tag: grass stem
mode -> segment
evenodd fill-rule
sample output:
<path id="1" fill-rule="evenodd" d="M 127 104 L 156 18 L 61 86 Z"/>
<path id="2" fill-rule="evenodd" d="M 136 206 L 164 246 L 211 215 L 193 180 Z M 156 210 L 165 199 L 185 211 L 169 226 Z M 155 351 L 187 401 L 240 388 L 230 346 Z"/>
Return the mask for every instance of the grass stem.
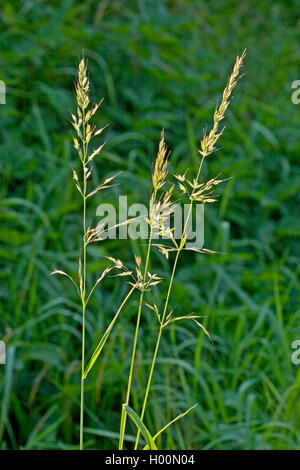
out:
<path id="1" fill-rule="evenodd" d="M 137 343 L 140 324 L 141 315 L 144 296 L 146 279 L 150 257 L 153 230 L 150 226 L 150 232 L 147 250 L 146 260 L 144 269 L 143 280 L 143 284 L 141 290 L 138 311 L 134 340 L 131 359 L 130 369 L 127 388 L 125 404 L 128 405 L 130 397 L 135 360 Z M 119 450 L 123 450 L 123 444 L 126 425 L 127 413 L 122 406 L 121 418 L 120 429 Z M 156 194 L 155 192 L 154 199 L 155 201 Z"/>
<path id="2" fill-rule="evenodd" d="M 187 217 L 185 223 L 179 247 L 176 253 L 168 289 L 165 303 L 162 316 L 158 335 L 151 365 L 148 379 L 144 398 L 142 410 L 140 417 L 141 421 L 143 421 L 144 416 L 146 408 L 151 385 L 153 375 L 160 343 L 168 306 L 171 292 L 173 285 L 175 274 L 180 253 L 185 243 L 186 233 L 186 228 L 190 218 L 192 211 L 193 203 L 193 199 L 191 201 Z M 204 156 L 202 156 L 196 178 L 197 183 L 198 182 L 201 172 L 204 160 Z M 140 431 L 138 429 L 135 445 L 135 449 L 137 449 L 140 435 Z"/>

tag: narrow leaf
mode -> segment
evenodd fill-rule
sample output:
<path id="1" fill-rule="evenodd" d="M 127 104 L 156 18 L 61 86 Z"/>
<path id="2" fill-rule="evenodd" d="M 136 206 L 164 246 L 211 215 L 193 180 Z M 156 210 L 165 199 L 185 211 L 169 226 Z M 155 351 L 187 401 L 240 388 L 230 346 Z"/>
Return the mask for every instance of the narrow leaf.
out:
<path id="1" fill-rule="evenodd" d="M 83 379 L 86 379 L 87 376 L 100 354 L 106 342 L 115 323 L 122 309 L 131 295 L 135 289 L 135 286 L 133 286 L 124 299 L 119 308 L 108 327 L 103 335 L 94 352 L 85 370 L 83 375 Z"/>
<path id="2" fill-rule="evenodd" d="M 115 316 L 106 330 L 96 348 L 85 370 L 83 375 L 83 379 L 87 379 L 86 378 L 89 372 L 93 366 L 101 352 L 106 342 L 115 323 L 117 319 L 117 317 Z"/>
<path id="3" fill-rule="evenodd" d="M 77 285 L 73 278 L 68 274 L 61 270 L 58 270 L 56 269 L 51 272 L 51 275 L 62 275 L 70 279 L 71 281 L 75 286 L 78 292 L 79 292 L 78 286 Z"/>
<path id="4" fill-rule="evenodd" d="M 157 446 L 155 444 L 154 440 L 149 431 L 136 413 L 132 408 L 125 404 L 123 404 L 123 408 L 128 415 L 142 434 L 147 443 L 146 449 L 151 450 L 158 450 Z"/>
<path id="5" fill-rule="evenodd" d="M 156 434 L 153 438 L 154 442 L 155 441 L 157 437 L 171 425 L 178 420 L 182 418 L 186 415 L 193 409 L 198 405 L 197 403 L 191 407 L 186 411 L 183 413 L 179 415 L 174 419 L 171 421 L 159 431 Z M 147 446 L 145 446 L 143 450 L 149 450 L 148 444 Z"/>

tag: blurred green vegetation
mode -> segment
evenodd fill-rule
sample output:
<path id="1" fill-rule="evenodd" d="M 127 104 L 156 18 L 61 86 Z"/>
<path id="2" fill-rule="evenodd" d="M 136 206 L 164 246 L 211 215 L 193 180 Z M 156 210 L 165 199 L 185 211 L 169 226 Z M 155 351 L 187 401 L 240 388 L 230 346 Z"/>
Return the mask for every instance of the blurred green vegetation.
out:
<path id="1" fill-rule="evenodd" d="M 193 324 L 180 323 L 165 331 L 145 422 L 153 432 L 197 401 L 199 406 L 169 430 L 158 445 L 170 449 L 295 449 L 300 447 L 300 368 L 291 363 L 291 342 L 300 338 L 299 281 L 299 192 L 300 110 L 291 101 L 291 83 L 299 77 L 300 14 L 296 0 L 238 2 L 231 0 L 194 1 L 188 0 L 119 1 L 31 0 L 1 2 L 0 78 L 7 84 L 7 105 L 0 105 L 0 176 L 0 264 L 0 337 L 8 343 L 7 366 L 0 366 L 0 449 L 70 449 L 78 447 L 80 352 L 80 307 L 68 281 L 48 276 L 53 267 L 76 273 L 81 228 L 80 199 L 72 182 L 71 171 L 78 164 L 72 147 L 69 114 L 74 108 L 73 90 L 76 67 L 83 50 L 88 61 L 93 101 L 105 98 L 95 123 L 109 126 L 105 133 L 106 146 L 93 169 L 94 184 L 121 169 L 119 184 L 89 206 L 89 220 L 96 222 L 96 205 L 127 193 L 129 202 L 145 202 L 149 196 L 151 167 L 162 126 L 171 152 L 171 171 L 196 170 L 199 159 L 196 150 L 205 126 L 209 125 L 236 55 L 248 48 L 244 72 L 232 99 L 220 150 L 204 166 L 204 176 L 232 177 L 219 190 L 219 202 L 206 209 L 205 247 L 225 253 L 217 256 L 189 255 L 182 259 L 177 273 L 171 305 L 177 315 L 195 312 L 208 317 L 205 321 L 214 341 L 212 345 Z M 121 405 L 124 399 L 137 303 L 137 296 L 122 315 L 100 359 L 87 380 L 86 448 L 116 448 Z M 88 351 L 92 350 L 127 289 L 125 280 L 107 279 L 97 293 L 88 311 L 87 332 Z M 137 412 L 140 406 L 157 326 L 151 310 L 144 310 L 132 404 Z M 115 240 L 95 245 L 89 251 L 89 281 L 106 265 L 104 256 L 111 254 L 132 265 L 132 252 L 139 254 L 145 249 L 139 242 Z M 165 277 L 170 273 L 169 263 L 153 253 L 152 270 Z M 128 423 L 128 448 L 135 428 Z M 159 291 L 154 291 L 155 298 L 159 304 Z"/>

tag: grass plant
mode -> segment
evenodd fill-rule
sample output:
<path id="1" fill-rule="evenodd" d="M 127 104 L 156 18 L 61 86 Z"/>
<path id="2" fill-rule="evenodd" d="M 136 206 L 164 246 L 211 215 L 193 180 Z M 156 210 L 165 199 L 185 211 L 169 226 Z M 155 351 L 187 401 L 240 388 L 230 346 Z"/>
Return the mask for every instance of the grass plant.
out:
<path id="1" fill-rule="evenodd" d="M 112 257 L 108 257 L 110 264 L 100 275 L 88 292 L 86 283 L 87 269 L 87 248 L 89 244 L 102 240 L 104 227 L 100 227 L 92 228 L 87 226 L 86 208 L 88 200 L 102 190 L 108 189 L 115 176 L 107 178 L 98 186 L 94 189 L 88 191 L 88 181 L 91 176 L 91 170 L 90 166 L 95 157 L 98 156 L 102 149 L 104 144 L 102 144 L 92 151 L 89 151 L 89 144 L 96 137 L 102 134 L 104 127 L 99 129 L 89 123 L 101 105 L 101 101 L 97 104 L 90 106 L 89 90 L 90 86 L 87 71 L 87 66 L 83 58 L 78 65 L 78 79 L 76 86 L 77 115 L 72 114 L 72 124 L 76 132 L 76 137 L 73 137 L 73 142 L 81 164 L 81 180 L 75 170 L 73 170 L 73 179 L 76 187 L 82 199 L 82 223 L 83 227 L 82 236 L 82 244 L 80 252 L 78 267 L 78 281 L 74 280 L 70 275 L 63 271 L 55 269 L 52 273 L 67 276 L 75 286 L 79 295 L 82 307 L 82 331 L 81 344 L 82 348 L 81 359 L 80 411 L 80 442 L 79 447 L 81 451 L 84 446 L 84 416 L 85 402 L 84 398 L 85 380 L 88 374 L 99 355 L 122 309 L 136 287 L 133 286 L 121 304 L 114 317 L 105 332 L 86 366 L 86 345 L 85 340 L 86 326 L 86 308 L 93 293 L 100 282 L 109 274 L 112 269 L 122 270 L 122 275 L 126 276 L 130 274 L 121 261 Z"/>
<path id="2" fill-rule="evenodd" d="M 199 403 L 184 419 L 176 421 L 153 440 L 160 449 L 300 449 L 299 367 L 291 362 L 292 343 L 299 338 L 300 313 L 299 264 L 299 105 L 293 105 L 291 84 L 299 78 L 298 53 L 299 5 L 295 2 L 230 2 L 226 0 L 169 2 L 163 0 L 122 2 L 61 0 L 50 2 L 4 2 L 0 14 L 3 27 L 0 48 L 1 79 L 6 83 L 6 105 L 0 105 L 1 124 L 0 135 L 0 337 L 7 345 L 6 366 L 0 365 L 0 449 L 79 449 L 82 360 L 82 301 L 68 278 L 48 275 L 55 268 L 63 269 L 78 283 L 78 257 L 82 257 L 83 201 L 70 176 L 74 167 L 82 185 L 81 161 L 73 148 L 68 117 L 74 106 L 73 85 L 79 53 L 84 49 L 89 71 L 91 103 L 104 96 L 101 107 L 91 120 L 100 129 L 109 122 L 95 147 L 107 141 L 98 158 L 88 164 L 92 172 L 87 184 L 92 191 L 107 177 L 122 171 L 115 185 L 86 200 L 87 229 L 94 224 L 98 202 L 112 202 L 116 207 L 119 195 L 127 195 L 129 204 L 148 201 L 152 190 L 150 174 L 162 127 L 171 156 L 164 191 L 175 182 L 172 199 L 176 201 L 183 195 L 172 175 L 196 175 L 199 167 L 199 142 L 203 127 L 210 122 L 216 102 L 221 99 L 225 77 L 234 52 L 248 48 L 246 74 L 226 114 L 226 130 L 220 140 L 223 149 L 203 161 L 200 184 L 219 174 L 225 179 L 217 203 L 209 205 L 205 213 L 205 245 L 218 254 L 201 256 L 189 249 L 180 252 L 167 311 L 177 318 L 196 311 L 213 342 L 193 320 L 173 322 L 163 329 L 143 421 L 152 437 L 194 403 Z M 125 402 L 140 294 L 136 288 L 117 316 L 117 312 L 131 289 L 122 277 L 115 278 L 112 270 L 94 290 L 85 308 L 84 449 L 118 449 L 121 404 Z M 168 261 L 152 244 L 149 268 L 164 280 L 144 294 L 129 406 L 140 417 L 160 325 L 152 308 L 155 303 L 162 312 L 176 252 L 170 252 Z M 122 260 L 135 274 L 136 264 L 130 252 L 141 258 L 141 269 L 143 273 L 148 247 L 136 240 L 109 240 L 87 244 L 86 295 L 111 262 L 106 258 L 112 255 Z M 128 414 L 123 448 L 134 448 L 137 430 Z M 146 444 L 144 433 L 139 440 L 139 448 Z"/>
<path id="3" fill-rule="evenodd" d="M 99 129 L 90 122 L 102 103 L 90 106 L 89 90 L 90 86 L 85 59 L 81 60 L 78 67 L 78 79 L 76 86 L 77 115 L 72 114 L 72 124 L 76 132 L 73 143 L 81 163 L 81 179 L 73 169 L 73 180 L 82 200 L 82 242 L 78 266 L 78 281 L 64 271 L 56 269 L 51 273 L 66 276 L 74 284 L 79 295 L 82 307 L 82 313 L 80 411 L 80 451 L 84 446 L 84 419 L 85 401 L 84 394 L 86 378 L 101 352 L 122 309 L 136 288 L 140 290 L 140 294 L 125 402 L 121 409 L 119 449 L 123 450 L 127 413 L 138 427 L 135 445 L 137 449 L 141 431 L 143 433 L 149 448 L 156 448 L 155 441 L 143 423 L 146 408 L 163 329 L 175 321 L 192 320 L 209 336 L 207 330 L 199 320 L 201 316 L 193 314 L 177 317 L 167 313 L 179 255 L 186 247 L 186 243 L 189 237 L 188 226 L 194 204 L 216 202 L 211 193 L 215 186 L 223 182 L 215 177 L 204 184 L 199 181 L 204 160 L 216 150 L 216 145 L 224 130 L 220 128 L 220 123 L 224 118 L 232 92 L 236 85 L 245 55 L 245 50 L 241 57 L 237 57 L 233 70 L 223 94 L 222 100 L 214 114 L 214 125 L 208 134 L 204 134 L 199 151 L 201 158 L 196 177 L 189 181 L 183 173 L 175 175 L 182 193 L 188 195 L 189 207 L 181 238 L 178 244 L 173 234 L 173 229 L 165 226 L 165 221 L 174 211 L 172 200 L 174 185 L 164 192 L 168 169 L 168 154 L 163 131 L 161 137 L 152 177 L 153 190 L 149 202 L 149 232 L 145 263 L 142 271 L 140 257 L 135 255 L 136 271 L 136 282 L 130 283 L 132 287 L 117 311 L 86 366 L 86 346 L 85 342 L 86 324 L 86 307 L 95 289 L 112 269 L 122 270 L 121 275 L 132 276 L 132 272 L 126 269 L 121 260 L 109 256 L 110 265 L 103 271 L 89 291 L 87 291 L 87 248 L 90 243 L 101 241 L 105 228 L 99 224 L 96 228 L 87 227 L 87 201 L 101 190 L 108 189 L 115 176 L 110 177 L 94 189 L 88 190 L 88 182 L 91 175 L 91 162 L 101 153 L 104 143 L 90 152 L 89 146 L 93 139 L 102 134 L 104 127 Z M 171 252 L 176 253 L 162 314 L 155 303 L 146 305 L 155 312 L 159 323 L 159 330 L 147 383 L 140 418 L 129 405 L 139 337 L 140 322 L 144 305 L 144 293 L 163 280 L 155 274 L 149 273 L 149 267 L 152 245 L 158 247 L 161 253 L 168 259 Z M 152 242 L 155 233 L 162 237 L 168 237 L 174 245 L 168 246 Z M 214 253 L 206 249 L 195 249 L 201 253 Z M 172 421 L 172 423 L 185 415 L 193 407 Z M 154 436 L 158 436 L 170 425 L 167 425 Z M 127 219 L 125 223 L 131 223 Z"/>

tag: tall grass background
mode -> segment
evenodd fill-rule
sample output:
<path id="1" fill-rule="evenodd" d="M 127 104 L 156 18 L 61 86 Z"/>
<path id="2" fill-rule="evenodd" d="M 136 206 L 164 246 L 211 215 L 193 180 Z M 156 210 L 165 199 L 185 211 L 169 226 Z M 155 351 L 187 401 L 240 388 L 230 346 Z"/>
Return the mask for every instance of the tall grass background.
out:
<path id="1" fill-rule="evenodd" d="M 0 366 L 0 449 L 69 449 L 78 448 L 81 351 L 81 312 L 67 282 L 48 275 L 58 265 L 77 273 L 78 241 L 81 235 L 80 201 L 69 174 L 77 166 L 67 117 L 73 108 L 73 87 L 78 61 L 83 49 L 89 64 L 92 101 L 105 97 L 95 123 L 100 127 L 108 123 L 101 163 L 93 168 L 93 182 L 96 186 L 122 168 L 119 183 L 109 194 L 101 193 L 101 202 L 117 201 L 119 195 L 128 194 L 128 203 L 146 200 L 150 193 L 150 172 L 162 126 L 172 155 L 169 169 L 197 171 L 199 160 L 197 150 L 204 125 L 209 122 L 235 55 L 247 47 L 246 72 L 228 112 L 222 148 L 203 170 L 206 176 L 233 176 L 223 187 L 219 203 L 206 209 L 205 246 L 225 254 L 210 257 L 187 254 L 184 263 L 180 260 L 172 292 L 172 306 L 180 316 L 195 311 L 208 316 L 207 325 L 214 341 L 210 344 L 195 324 L 175 324 L 163 336 L 146 414 L 148 427 L 156 430 L 198 401 L 198 407 L 167 431 L 159 445 L 171 449 L 297 449 L 300 444 L 300 368 L 291 363 L 291 343 L 300 336 L 299 285 L 299 148 L 300 110 L 291 101 L 291 83 L 299 77 L 299 14 L 296 1 L 286 2 L 183 1 L 123 2 L 57 0 L 53 2 L 20 1 L 18 7 L 4 0 L 1 12 L 0 77 L 7 84 L 7 104 L 0 106 L 1 197 L 0 202 L 0 335 L 7 343 L 7 366 Z M 118 323 L 85 385 L 86 404 L 85 443 L 87 448 L 117 448 L 119 416 L 129 371 L 128 344 L 132 344 L 138 301 L 136 297 L 119 317 Z M 107 279 L 96 293 L 86 314 L 86 341 L 88 350 L 93 350 L 127 289 L 122 279 Z M 143 396 L 154 345 L 153 312 L 145 310 L 141 324 L 143 346 L 138 349 L 132 393 L 133 406 L 138 412 Z M 104 256 L 114 253 L 130 265 L 132 252 L 143 255 L 144 245 L 128 239 L 128 243 L 111 241 L 93 246 L 87 275 L 91 280 L 107 265 Z M 152 270 L 166 279 L 170 274 L 169 262 L 152 256 Z M 125 439 L 128 445 L 134 445 L 136 429 L 128 423 Z M 96 221 L 96 207 L 100 201 L 95 198 L 89 206 L 88 217 Z"/>

